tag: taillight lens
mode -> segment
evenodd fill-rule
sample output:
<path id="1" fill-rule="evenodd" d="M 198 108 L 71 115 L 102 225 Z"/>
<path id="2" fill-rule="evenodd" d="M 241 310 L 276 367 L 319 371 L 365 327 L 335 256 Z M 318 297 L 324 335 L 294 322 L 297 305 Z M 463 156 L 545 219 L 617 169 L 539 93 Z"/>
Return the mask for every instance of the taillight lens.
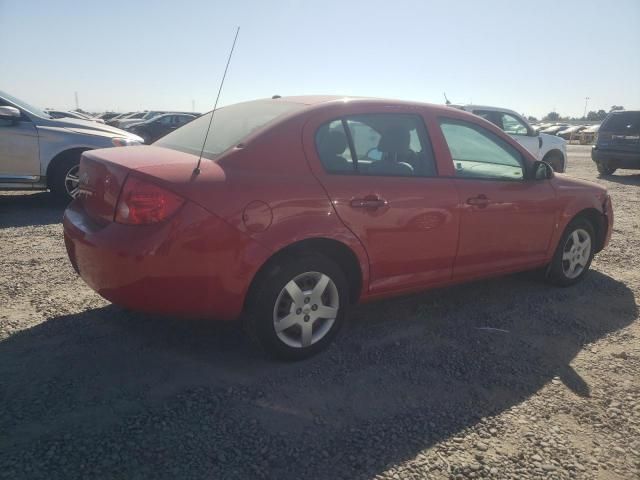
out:
<path id="1" fill-rule="evenodd" d="M 117 204 L 114 220 L 119 223 L 134 225 L 150 224 L 160 222 L 166 219 L 176 212 L 184 202 L 183 198 L 169 191 L 154 184 L 140 179 L 134 176 L 129 176 L 124 185 Z"/>

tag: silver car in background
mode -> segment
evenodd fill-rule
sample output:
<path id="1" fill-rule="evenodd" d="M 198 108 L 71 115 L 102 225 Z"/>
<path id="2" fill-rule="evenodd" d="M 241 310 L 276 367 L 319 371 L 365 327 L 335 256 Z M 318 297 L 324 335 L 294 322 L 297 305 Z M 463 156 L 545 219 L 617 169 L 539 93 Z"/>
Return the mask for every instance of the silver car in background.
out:
<path id="1" fill-rule="evenodd" d="M 0 90 L 0 190 L 41 190 L 50 189 L 57 197 L 70 198 L 74 196 L 79 185 L 78 166 L 82 152 L 92 149 L 143 144 L 143 140 L 138 136 L 119 129 L 95 122 L 68 118 L 54 119 L 43 111 L 5 93 Z"/>

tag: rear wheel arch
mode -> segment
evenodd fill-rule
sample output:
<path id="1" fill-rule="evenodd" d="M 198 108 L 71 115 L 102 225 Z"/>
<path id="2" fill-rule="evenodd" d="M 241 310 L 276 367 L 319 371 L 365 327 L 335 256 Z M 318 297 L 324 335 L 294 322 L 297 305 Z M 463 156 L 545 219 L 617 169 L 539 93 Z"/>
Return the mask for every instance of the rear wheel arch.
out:
<path id="1" fill-rule="evenodd" d="M 293 243 L 281 249 L 268 258 L 258 270 L 253 278 L 245 298 L 245 308 L 252 297 L 254 297 L 256 288 L 266 276 L 272 273 L 284 259 L 311 253 L 324 256 L 332 260 L 341 268 L 349 283 L 350 301 L 355 304 L 359 299 L 363 283 L 363 273 L 357 256 L 350 247 L 344 243 L 334 239 L 324 238 L 310 238 Z"/>

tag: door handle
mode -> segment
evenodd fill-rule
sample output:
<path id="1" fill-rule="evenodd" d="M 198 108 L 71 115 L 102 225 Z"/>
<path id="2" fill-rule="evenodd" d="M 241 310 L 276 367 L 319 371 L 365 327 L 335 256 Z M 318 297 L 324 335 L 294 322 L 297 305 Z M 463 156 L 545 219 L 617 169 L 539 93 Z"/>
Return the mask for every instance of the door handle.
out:
<path id="1" fill-rule="evenodd" d="M 356 208 L 367 208 L 374 209 L 382 207 L 387 205 L 387 201 L 377 196 L 367 196 L 363 198 L 358 198 L 352 199 L 350 203 L 351 207 Z"/>
<path id="2" fill-rule="evenodd" d="M 471 197 L 466 200 L 466 203 L 469 205 L 477 206 L 482 208 L 487 206 L 490 202 L 489 198 L 485 195 L 481 194 L 475 197 Z"/>

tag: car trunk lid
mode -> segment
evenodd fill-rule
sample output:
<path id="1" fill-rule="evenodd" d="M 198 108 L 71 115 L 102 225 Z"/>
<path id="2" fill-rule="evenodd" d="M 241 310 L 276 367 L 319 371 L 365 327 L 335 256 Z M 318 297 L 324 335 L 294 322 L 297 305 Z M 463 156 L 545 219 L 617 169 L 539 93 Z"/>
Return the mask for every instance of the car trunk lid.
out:
<path id="1" fill-rule="evenodd" d="M 224 179 L 224 171 L 213 162 L 206 160 L 201 163 L 201 172 L 198 176 L 194 172 L 198 157 L 191 154 L 153 146 L 135 146 L 93 150 L 83 153 L 79 171 L 80 183 L 77 201 L 81 203 L 87 214 L 96 221 L 104 223 L 113 221 L 119 195 L 128 176 L 133 175 L 153 183 L 186 198 L 198 201 L 199 197 L 207 194 L 209 183 Z"/>

